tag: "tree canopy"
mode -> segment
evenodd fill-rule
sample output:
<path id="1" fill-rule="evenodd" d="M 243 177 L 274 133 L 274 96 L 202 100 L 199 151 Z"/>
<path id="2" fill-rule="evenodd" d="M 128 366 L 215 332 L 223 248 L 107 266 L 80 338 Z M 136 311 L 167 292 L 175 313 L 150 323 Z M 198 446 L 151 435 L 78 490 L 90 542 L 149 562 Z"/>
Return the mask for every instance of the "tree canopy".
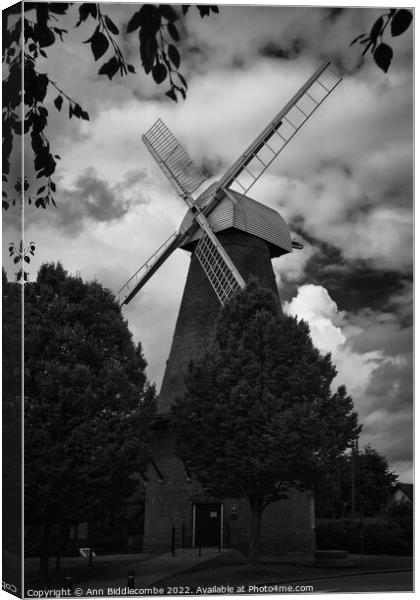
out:
<path id="1" fill-rule="evenodd" d="M 43 525 L 49 533 L 54 525 L 64 526 L 82 521 L 94 523 L 111 511 L 120 507 L 131 495 L 135 484 L 129 476 L 143 471 L 147 459 L 146 436 L 155 408 L 155 389 L 148 382 L 145 371 L 146 365 L 140 344 L 136 346 L 112 294 L 96 282 L 85 283 L 78 277 L 71 276 L 59 264 L 42 264 L 36 282 L 25 285 L 25 523 Z"/>
<path id="2" fill-rule="evenodd" d="M 245 290 L 238 293 L 224 308 L 216 327 L 215 339 L 201 360 L 192 363 L 186 382 L 186 393 L 177 399 L 173 409 L 173 423 L 178 454 L 208 491 L 218 497 L 241 497 L 249 500 L 251 511 L 250 561 L 255 562 L 258 558 L 259 532 L 262 512 L 269 503 L 287 497 L 289 488 L 307 489 L 313 487 L 318 475 L 323 471 L 325 461 L 342 453 L 359 431 L 352 401 L 343 386 L 333 393 L 331 386 L 336 373 L 330 355 L 322 356 L 312 343 L 306 323 L 281 314 L 278 303 L 270 291 L 261 288 L 256 281 L 251 281 Z"/>
<path id="3" fill-rule="evenodd" d="M 317 486 L 316 501 L 316 515 L 321 518 L 326 517 L 338 518 L 347 517 L 351 514 L 352 485 L 354 485 L 354 513 L 364 517 L 376 516 L 382 511 L 388 502 L 397 480 L 396 474 L 391 472 L 386 458 L 368 444 L 362 451 L 347 453 L 333 459 L 326 473 Z"/>
<path id="4" fill-rule="evenodd" d="M 22 423 L 21 412 L 22 370 L 21 366 L 22 348 L 22 321 L 21 286 L 16 283 L 8 283 L 6 274 L 3 268 L 2 275 L 2 422 L 2 433 L 3 501 L 3 511 L 7 516 L 3 523 L 3 548 L 19 557 L 21 549 L 21 466 L 22 462 L 21 439 L 21 427 Z M 19 580 L 17 572 L 12 579 Z"/>

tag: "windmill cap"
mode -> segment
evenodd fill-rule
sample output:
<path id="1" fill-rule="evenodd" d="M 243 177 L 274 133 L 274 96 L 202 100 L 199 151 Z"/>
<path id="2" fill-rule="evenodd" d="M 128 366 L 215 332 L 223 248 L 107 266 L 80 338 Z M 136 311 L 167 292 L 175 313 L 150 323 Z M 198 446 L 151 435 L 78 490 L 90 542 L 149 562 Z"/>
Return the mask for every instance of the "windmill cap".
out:
<path id="1" fill-rule="evenodd" d="M 265 240 L 269 246 L 271 257 L 275 257 L 292 251 L 292 245 L 289 228 L 285 221 L 278 212 L 248 197 L 230 189 L 229 194 L 225 194 L 218 204 L 207 217 L 211 229 L 216 233 L 232 228 L 236 229 Z M 208 202 L 219 184 L 215 183 L 202 193 L 196 201 L 202 209 Z M 202 232 L 201 228 L 195 231 L 181 247 L 190 250 L 190 245 L 201 238 Z M 180 231 L 187 227 L 193 220 L 192 214 L 188 210 L 181 224 Z"/>

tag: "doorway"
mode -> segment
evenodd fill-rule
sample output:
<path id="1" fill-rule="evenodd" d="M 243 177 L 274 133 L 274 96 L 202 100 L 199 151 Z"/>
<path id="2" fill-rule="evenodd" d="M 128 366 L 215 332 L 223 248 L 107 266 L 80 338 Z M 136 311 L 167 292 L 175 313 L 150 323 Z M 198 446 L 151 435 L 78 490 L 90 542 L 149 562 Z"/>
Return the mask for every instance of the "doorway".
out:
<path id="1" fill-rule="evenodd" d="M 222 536 L 222 503 L 203 503 L 201 504 L 194 504 L 194 511 L 193 516 L 195 524 L 194 531 L 194 546 L 218 546 L 221 544 Z"/>

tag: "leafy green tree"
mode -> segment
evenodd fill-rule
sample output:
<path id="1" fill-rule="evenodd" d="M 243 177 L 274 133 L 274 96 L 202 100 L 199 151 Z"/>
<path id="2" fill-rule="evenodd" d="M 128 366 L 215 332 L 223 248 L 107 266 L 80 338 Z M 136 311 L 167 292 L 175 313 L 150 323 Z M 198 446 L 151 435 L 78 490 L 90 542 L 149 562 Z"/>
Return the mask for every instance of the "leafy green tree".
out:
<path id="1" fill-rule="evenodd" d="M 360 452 L 340 455 L 332 461 L 323 479 L 319 482 L 315 498 L 316 506 L 316 513 L 318 517 L 337 518 L 349 516 L 351 512 L 352 480 L 354 484 L 354 501 L 356 514 L 365 517 L 375 516 L 383 512 L 397 480 L 397 475 L 390 470 L 387 459 L 369 445 Z"/>
<path id="2" fill-rule="evenodd" d="M 147 460 L 146 441 L 148 428 L 154 413 L 156 391 L 148 382 L 145 371 L 146 365 L 140 344 L 136 346 L 112 294 L 96 282 L 84 283 L 80 278 L 68 275 L 60 264 L 42 264 L 36 282 L 25 285 L 25 522 L 29 525 L 41 525 L 43 529 L 40 571 L 46 576 L 49 554 L 54 530 L 87 520 L 92 526 L 120 507 L 133 493 L 133 474 L 142 471 Z"/>
<path id="3" fill-rule="evenodd" d="M 264 509 L 272 502 L 287 497 L 289 488 L 307 489 L 312 488 L 327 459 L 342 453 L 359 430 L 352 401 L 342 386 L 333 394 L 330 387 L 336 374 L 330 355 L 322 356 L 312 343 L 306 323 L 281 314 L 278 301 L 270 291 L 260 288 L 256 281 L 251 281 L 245 290 L 239 293 L 225 306 L 217 323 L 214 342 L 202 358 L 191 365 L 184 396 L 178 398 L 173 408 L 173 423 L 178 454 L 208 491 L 218 497 L 240 497 L 249 500 L 251 518 L 249 562 L 258 563 L 261 519 Z"/>

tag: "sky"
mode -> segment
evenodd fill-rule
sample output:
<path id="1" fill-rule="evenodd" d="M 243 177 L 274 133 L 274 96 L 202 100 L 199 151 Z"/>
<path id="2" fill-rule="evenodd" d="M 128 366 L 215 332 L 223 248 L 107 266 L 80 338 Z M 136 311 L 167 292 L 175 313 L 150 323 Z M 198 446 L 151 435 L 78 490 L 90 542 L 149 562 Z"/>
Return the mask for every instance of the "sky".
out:
<path id="1" fill-rule="evenodd" d="M 48 136 L 61 161 L 55 178 L 57 209 L 25 209 L 25 239 L 36 243 L 36 254 L 29 269 L 32 280 L 41 262 L 60 260 L 67 271 L 88 280 L 96 279 L 115 293 L 180 224 L 186 210 L 141 142 L 141 136 L 159 117 L 170 127 L 198 165 L 219 178 L 305 81 L 328 58 L 344 80 L 314 114 L 248 195 L 280 212 L 304 248 L 272 261 L 284 311 L 308 321 L 313 342 L 323 352 L 331 352 L 338 372 L 334 385 L 346 384 L 363 424 L 360 446 L 369 444 L 388 458 L 391 467 L 405 483 L 412 481 L 413 390 L 412 385 L 413 140 L 413 51 L 412 28 L 402 36 L 383 39 L 394 49 L 394 57 L 387 75 L 376 66 L 370 54 L 361 59 L 362 46 L 349 44 L 358 34 L 367 32 L 383 11 L 377 8 L 280 7 L 221 6 L 219 14 L 202 19 L 192 7 L 181 26 L 181 70 L 188 82 L 187 100 L 176 103 L 165 97 L 166 84 L 158 86 L 141 72 L 126 78 L 100 76 L 87 43 L 93 27 L 90 21 L 75 29 L 77 6 L 65 17 L 65 24 L 69 31 L 64 43 L 54 44 L 37 66 L 89 112 L 90 121 L 69 120 L 65 111 L 58 113 L 52 104 L 56 94 L 48 93 L 46 105 L 50 114 Z M 189 263 L 189 254 L 178 249 L 123 311 L 136 343 L 141 340 L 150 378 L 160 387 Z M 121 29 L 121 45 L 135 67 L 139 61 L 137 43 L 123 32 L 135 7 L 111 2 L 104 8 Z M 18 238 L 15 211 L 3 214 L 3 246 Z M 14 269 L 4 252 L 4 264 L 11 277 Z M 30 155 L 25 158 L 30 178 Z"/>

